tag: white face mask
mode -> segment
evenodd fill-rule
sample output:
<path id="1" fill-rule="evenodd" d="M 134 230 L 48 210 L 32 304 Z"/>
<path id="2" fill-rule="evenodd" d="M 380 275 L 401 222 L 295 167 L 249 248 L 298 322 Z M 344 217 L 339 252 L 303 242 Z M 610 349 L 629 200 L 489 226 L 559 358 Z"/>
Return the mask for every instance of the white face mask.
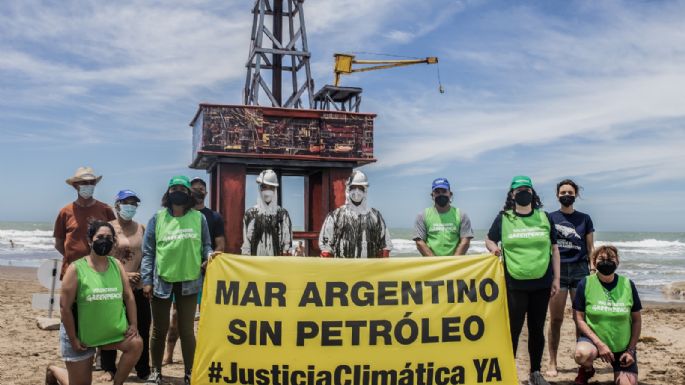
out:
<path id="1" fill-rule="evenodd" d="M 273 200 L 274 195 L 274 191 L 270 190 L 263 190 L 265 191 L 261 191 L 261 196 L 263 201 L 268 204 Z"/>
<path id="2" fill-rule="evenodd" d="M 350 200 L 355 203 L 359 203 L 362 202 L 366 194 L 365 192 L 358 189 L 351 189 L 349 193 Z"/>
<path id="3" fill-rule="evenodd" d="M 134 217 L 138 206 L 126 204 L 121 204 L 119 207 L 119 216 L 123 219 L 129 221 Z"/>
<path id="4" fill-rule="evenodd" d="M 95 187 L 95 185 L 80 185 L 78 189 L 78 195 L 84 199 L 90 199 L 93 195 Z"/>

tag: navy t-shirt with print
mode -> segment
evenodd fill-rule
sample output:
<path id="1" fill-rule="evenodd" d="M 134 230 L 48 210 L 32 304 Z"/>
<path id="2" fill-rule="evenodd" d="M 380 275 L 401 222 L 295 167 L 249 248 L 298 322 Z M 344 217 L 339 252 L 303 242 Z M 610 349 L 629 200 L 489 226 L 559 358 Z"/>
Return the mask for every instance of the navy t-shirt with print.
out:
<path id="1" fill-rule="evenodd" d="M 558 210 L 549 214 L 549 217 L 556 231 L 557 244 L 560 252 L 561 263 L 588 262 L 588 252 L 586 240 L 586 235 L 594 232 L 594 226 L 590 216 L 577 210 L 570 214 L 566 214 Z"/>

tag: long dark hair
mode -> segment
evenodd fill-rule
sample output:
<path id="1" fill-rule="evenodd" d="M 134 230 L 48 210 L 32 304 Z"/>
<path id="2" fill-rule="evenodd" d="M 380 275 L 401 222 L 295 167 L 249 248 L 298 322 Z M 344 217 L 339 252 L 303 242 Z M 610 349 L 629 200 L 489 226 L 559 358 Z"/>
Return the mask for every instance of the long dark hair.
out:
<path id="1" fill-rule="evenodd" d="M 515 209 L 515 201 L 513 195 L 514 189 L 510 189 L 507 194 L 503 208 L 500 213 L 504 214 L 506 211 Z M 534 209 L 538 209 L 543 207 L 543 204 L 540 198 L 534 189 L 531 186 L 532 194 L 533 194 L 532 207 Z"/>
<path id="2" fill-rule="evenodd" d="M 184 207 L 184 213 L 187 212 L 195 206 L 195 201 L 192 196 L 190 191 L 187 187 L 183 186 L 185 189 L 189 197 L 188 202 Z M 169 195 L 169 189 L 167 189 L 167 190 L 163 196 L 161 202 L 161 206 L 170 209 L 172 208 L 172 203 L 170 202 Z"/>

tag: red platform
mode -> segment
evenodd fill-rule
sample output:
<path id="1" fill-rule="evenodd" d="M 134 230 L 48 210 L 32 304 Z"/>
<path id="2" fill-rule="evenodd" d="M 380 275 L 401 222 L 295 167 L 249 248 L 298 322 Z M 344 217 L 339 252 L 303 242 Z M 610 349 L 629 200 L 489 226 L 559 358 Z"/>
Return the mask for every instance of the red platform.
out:
<path id="1" fill-rule="evenodd" d="M 247 174 L 257 174 L 267 168 L 274 169 L 279 176 L 304 176 L 305 231 L 295 232 L 294 238 L 307 240 L 308 255 L 318 255 L 318 234 L 327 213 L 345 202 L 345 182 L 353 168 L 377 161 L 373 157 L 373 121 L 376 115 L 359 113 L 228 105 L 201 104 L 191 124 L 193 128 L 193 159 L 190 168 L 205 169 L 210 173 L 211 207 L 224 217 L 227 242 L 227 252 L 239 253 L 242 242 L 242 220 L 245 208 L 245 183 Z"/>

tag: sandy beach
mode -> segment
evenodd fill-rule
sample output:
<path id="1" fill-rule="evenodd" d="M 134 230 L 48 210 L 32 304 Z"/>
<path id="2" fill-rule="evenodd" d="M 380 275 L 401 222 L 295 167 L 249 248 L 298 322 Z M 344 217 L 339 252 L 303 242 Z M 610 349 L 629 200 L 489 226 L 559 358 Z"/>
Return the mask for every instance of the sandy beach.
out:
<path id="1" fill-rule="evenodd" d="M 63 366 L 58 348 L 58 331 L 43 331 L 37 328 L 35 319 L 48 313 L 31 309 L 31 293 L 48 292 L 37 281 L 35 268 L 4 267 L 0 268 L 0 290 L 4 293 L 0 297 L 0 344 L 2 351 L 0 358 L 0 384 L 44 384 L 45 367 L 51 363 Z M 642 337 L 638 349 L 640 384 L 685 384 L 685 318 L 685 306 L 681 303 L 644 303 Z M 574 333 L 570 307 L 567 311 L 567 321 L 563 325 L 559 359 L 559 377 L 549 379 L 551 383 L 569 385 L 573 383 L 577 368 L 572 358 Z M 175 351 L 175 364 L 165 367 L 163 371 L 169 384 L 183 384 L 180 345 Z M 519 344 L 519 356 L 517 362 L 521 383 L 526 384 L 528 368 L 526 346 L 527 342 L 525 332 Z M 598 374 L 590 383 L 611 384 L 613 378 L 609 366 L 597 362 Z M 133 374 L 129 379 L 130 383 L 142 383 Z M 543 371 L 546 370 L 547 356 L 543 357 Z M 95 380 L 93 384 L 103 385 L 108 383 Z M 101 372 L 94 372 L 94 380 L 98 377 Z"/>

